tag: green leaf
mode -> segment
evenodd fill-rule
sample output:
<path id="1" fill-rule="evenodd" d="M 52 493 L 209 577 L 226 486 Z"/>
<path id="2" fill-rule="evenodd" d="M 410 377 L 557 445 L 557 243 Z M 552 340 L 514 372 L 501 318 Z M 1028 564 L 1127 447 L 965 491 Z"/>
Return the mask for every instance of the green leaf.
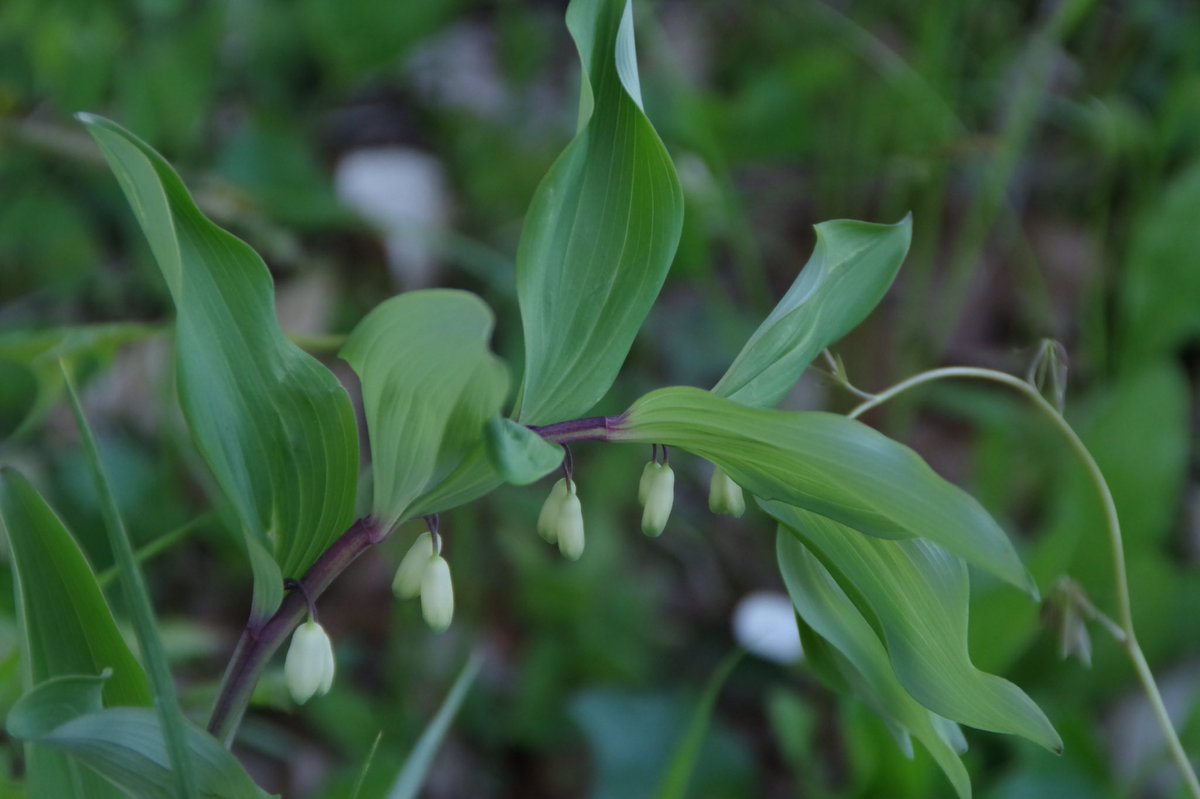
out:
<path id="1" fill-rule="evenodd" d="M 940 716 L 983 730 L 1020 735 L 1058 753 L 1062 751 L 1062 741 L 1040 709 L 1023 691 L 1007 680 L 978 670 L 970 660 L 967 644 L 969 592 L 967 565 L 938 545 L 924 539 L 889 541 L 869 536 L 827 518 L 783 503 L 759 501 L 759 505 L 810 548 L 865 617 L 874 621 L 881 630 L 896 677 L 914 699 Z"/>
<path id="2" fill-rule="evenodd" d="M 817 242 L 813 254 L 784 297 L 749 340 L 712 392 L 750 406 L 769 407 L 781 401 L 811 362 L 821 351 L 856 328 L 881 300 L 894 279 L 911 243 L 911 216 L 896 224 L 884 225 L 848 220 L 835 220 L 816 225 Z"/>
<path id="3" fill-rule="evenodd" d="M 111 670 L 106 669 L 104 673 L 97 675 L 66 675 L 49 679 L 37 685 L 22 696 L 9 712 L 5 725 L 9 735 L 20 740 L 30 740 L 42 737 L 63 724 L 79 716 L 103 710 L 102 692 L 105 683 L 111 676 Z"/>
<path id="4" fill-rule="evenodd" d="M 683 799 L 687 794 L 687 788 L 698 762 L 714 709 L 721 690 L 745 653 L 739 649 L 723 659 L 709 678 L 702 695 L 694 710 L 692 718 L 683 737 L 677 746 L 658 790 L 657 799 Z"/>
<path id="5" fill-rule="evenodd" d="M 682 192 L 671 159 L 643 110 L 635 54 L 631 0 L 572 0 L 566 20 L 583 66 L 578 134 L 555 162 L 531 199 L 517 254 L 517 280 L 526 351 L 525 374 L 518 410 L 522 422 L 540 424 L 583 415 L 611 386 L 666 277 L 680 237 L 683 214 Z"/>
<path id="6" fill-rule="evenodd" d="M 789 412 L 751 408 L 698 389 L 677 387 L 653 392 L 635 402 L 613 431 L 614 440 L 674 445 L 714 462 L 742 487 L 762 499 L 783 501 L 829 517 L 870 535 L 890 539 L 927 537 L 973 564 L 1035 595 L 1037 590 L 1004 531 L 970 495 L 938 476 L 915 452 L 867 426 L 839 415 L 819 412 Z"/>
<path id="7" fill-rule="evenodd" d="M 495 476 L 482 453 L 485 424 L 498 414 L 507 392 L 508 380 L 505 365 L 487 349 L 494 323 L 490 309 L 478 297 L 463 291 L 429 290 L 403 294 L 382 303 L 359 323 L 341 352 L 362 381 L 363 400 L 371 446 L 374 480 L 374 514 L 386 527 L 429 506 L 431 493 L 458 496 L 458 491 L 482 485 Z"/>
<path id="8" fill-rule="evenodd" d="M 22 682 L 26 689 L 53 678 L 81 674 L 98 674 L 110 668 L 112 675 L 102 690 L 108 705 L 150 705 L 151 695 L 145 674 L 123 640 L 93 574 L 76 542 L 42 497 L 24 477 L 10 468 L 0 468 L 0 515 L 5 529 L 15 585 L 16 613 L 22 639 Z M 30 796 L 95 798 L 119 795 L 92 775 L 43 746 L 26 746 Z"/>
<path id="9" fill-rule="evenodd" d="M 177 799 L 178 794 L 173 776 L 160 722 L 154 710 L 123 707 L 97 711 L 76 717 L 38 735 L 35 739 L 40 746 L 54 749 L 85 765 L 122 790 L 121 796 L 131 796 L 137 799 Z M 233 755 L 215 739 L 189 722 L 186 727 L 186 747 L 197 778 L 200 796 L 206 799 L 258 799 L 270 796 L 256 785 Z M 43 716 L 43 709 L 22 707 L 22 718 Z"/>
<path id="10" fill-rule="evenodd" d="M 32 389 L 16 415 L 11 431 L 0 431 L 0 437 L 18 437 L 28 433 L 56 403 L 63 392 L 63 381 L 59 363 L 60 358 L 72 364 L 101 364 L 110 359 L 120 347 L 130 342 L 147 338 L 160 332 L 157 328 L 142 324 L 116 323 L 53 328 L 35 331 L 14 331 L 0 335 L 0 365 L 14 369 L 13 374 L 4 376 L 3 382 L 7 384 L 19 379 L 18 374 L 25 373 L 32 381 Z"/>
<path id="11" fill-rule="evenodd" d="M 793 534 L 782 528 L 777 537 L 777 555 L 782 576 L 798 613 L 805 623 L 832 650 L 821 650 L 826 656 L 825 662 L 845 680 L 844 689 L 852 691 L 905 736 L 912 735 L 922 742 L 953 785 L 958 796 L 969 799 L 971 792 L 969 777 L 957 753 L 935 727 L 933 714 L 914 700 L 899 682 L 889 660 L 887 651 L 872 627 L 826 569 Z M 812 658 L 814 647 L 806 640 L 806 661 Z M 911 754 L 911 742 L 906 753 Z"/>
<path id="12" fill-rule="evenodd" d="M 282 598 L 282 575 L 299 577 L 352 522 L 358 469 L 358 442 L 355 419 L 348 395 L 331 372 L 284 337 L 275 314 L 272 281 L 265 263 L 249 246 L 210 222 L 196 206 L 177 174 L 153 149 L 111 121 L 90 115 L 80 115 L 111 166 L 141 225 L 175 302 L 177 375 L 180 401 L 194 440 L 240 520 L 255 576 L 254 616 L 261 619 L 275 610 Z"/>
<path id="13" fill-rule="evenodd" d="M 462 669 L 438 711 L 422 733 L 387 795 L 387 799 L 415 799 L 424 783 L 438 749 L 460 707 L 480 670 L 482 658 L 474 653 Z"/>
<path id="14" fill-rule="evenodd" d="M 1128 370 L 1153 362 L 1157 357 L 1173 353 L 1180 345 L 1200 339 L 1200 271 L 1195 264 L 1195 255 L 1200 249 L 1200 226 L 1196 225 L 1197 209 L 1200 205 L 1200 162 L 1180 173 L 1134 228 L 1135 232 L 1122 274 L 1122 284 L 1118 292 L 1119 366 Z"/>
<path id="15" fill-rule="evenodd" d="M 530 484 L 551 472 L 560 465 L 564 457 L 564 451 L 561 447 L 546 441 L 539 434 L 520 424 L 498 416 L 488 422 L 486 430 L 487 453 L 492 464 L 505 481 L 518 486 Z"/>

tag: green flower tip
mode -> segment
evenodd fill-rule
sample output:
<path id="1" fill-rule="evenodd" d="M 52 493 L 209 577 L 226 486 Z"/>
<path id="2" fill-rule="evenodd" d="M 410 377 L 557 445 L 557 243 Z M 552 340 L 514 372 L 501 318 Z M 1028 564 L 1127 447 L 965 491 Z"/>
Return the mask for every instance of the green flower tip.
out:
<path id="1" fill-rule="evenodd" d="M 709 508 L 714 514 L 729 515 L 735 517 L 741 517 L 745 511 L 745 502 L 742 489 L 721 468 L 716 468 L 710 481 L 709 496 Z"/>

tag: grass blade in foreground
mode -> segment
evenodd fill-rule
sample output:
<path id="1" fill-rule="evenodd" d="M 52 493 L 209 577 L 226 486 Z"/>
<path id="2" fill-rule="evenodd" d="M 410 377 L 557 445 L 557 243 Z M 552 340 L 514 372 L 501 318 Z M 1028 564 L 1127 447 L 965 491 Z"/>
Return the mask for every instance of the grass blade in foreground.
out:
<path id="1" fill-rule="evenodd" d="M 697 764 L 713 712 L 721 690 L 745 653 L 739 649 L 727 656 L 718 666 L 710 677 L 693 713 L 692 719 L 670 762 L 657 794 L 658 799 L 685 799 L 689 782 Z"/>
<path id="2" fill-rule="evenodd" d="M 680 237 L 683 217 L 683 196 L 671 158 L 643 110 L 636 60 L 631 0 L 571 0 L 566 21 L 576 44 L 582 64 L 579 131 L 538 187 L 528 210 L 517 254 L 517 288 L 525 336 L 526 368 L 517 414 L 525 424 L 541 424 L 583 415 L 609 390 L 666 277 Z"/>
<path id="3" fill-rule="evenodd" d="M 1037 590 L 1006 534 L 974 498 L 936 474 L 913 450 L 860 423 L 835 414 L 815 412 L 788 412 L 751 408 L 698 389 L 677 387 L 654 391 L 635 402 L 610 436 L 612 440 L 676 446 L 712 461 L 755 497 L 784 502 L 821 514 L 873 536 L 895 539 L 927 537 L 973 564 L 1034 595 Z"/>
<path id="4" fill-rule="evenodd" d="M 483 658 L 477 653 L 472 655 L 456 679 L 443 703 L 418 740 L 387 795 L 387 799 L 416 799 L 437 751 L 462 703 L 479 672 Z"/>
<path id="5" fill-rule="evenodd" d="M 74 675 L 97 675 L 109 668 L 112 672 L 102 691 L 108 705 L 149 705 L 152 700 L 144 672 L 124 642 L 92 572 L 76 542 L 45 501 L 25 478 L 9 467 L 0 470 L 0 514 L 6 530 L 16 594 L 17 619 L 22 639 L 22 683 L 26 691 L 50 679 Z M 38 744 L 26 744 L 27 785 L 31 796 L 95 799 L 122 796 L 120 792 L 63 755 Z"/>
<path id="6" fill-rule="evenodd" d="M 791 389 L 815 356 L 859 325 L 877 305 L 891 285 L 911 243 L 911 217 L 893 225 L 882 225 L 850 220 L 829 221 L 816 225 L 817 243 L 812 256 L 781 301 L 757 329 L 712 392 L 753 407 L 774 407 Z"/>
<path id="7" fill-rule="evenodd" d="M 187 722 L 179 703 L 165 650 L 160 639 L 150 599 L 122 518 L 107 478 L 97 444 L 65 365 L 60 362 L 63 378 L 101 506 L 110 548 L 117 566 L 125 600 L 130 612 L 139 647 L 146 662 L 155 697 L 155 703 L 161 723 L 177 795 L 188 799 L 198 799 L 199 795 L 193 767 L 185 743 L 185 729 Z"/>
<path id="8" fill-rule="evenodd" d="M 357 429 L 348 395 L 331 372 L 284 336 L 275 313 L 272 280 L 264 262 L 249 246 L 209 221 L 198 209 L 178 175 L 152 148 L 113 122 L 91 115 L 80 115 L 117 177 L 145 234 L 176 305 L 176 349 L 179 398 L 193 438 L 240 520 L 255 577 L 254 619 L 262 619 L 274 612 L 282 598 L 282 577 L 299 577 L 352 521 L 359 463 Z"/>

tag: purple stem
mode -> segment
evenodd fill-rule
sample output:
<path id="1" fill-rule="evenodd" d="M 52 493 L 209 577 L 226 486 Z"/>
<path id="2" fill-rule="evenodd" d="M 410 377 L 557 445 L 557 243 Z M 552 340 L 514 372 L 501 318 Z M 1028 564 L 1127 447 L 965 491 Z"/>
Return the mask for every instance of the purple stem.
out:
<path id="1" fill-rule="evenodd" d="M 254 688 L 271 657 L 305 616 L 309 601 L 314 602 L 345 569 L 363 553 L 385 539 L 389 531 L 382 528 L 374 518 L 367 517 L 357 521 L 321 555 L 298 585 L 298 589 L 289 591 L 276 613 L 264 622 L 250 622 L 244 629 L 225 673 L 207 728 L 210 733 L 228 746 L 234 735 L 248 706 Z M 576 419 L 543 426 L 528 426 L 546 440 L 563 444 L 572 442 L 610 440 L 624 418 L 624 416 Z"/>
<path id="2" fill-rule="evenodd" d="M 249 623 L 242 633 L 225 674 L 207 728 L 212 735 L 228 746 L 244 714 L 255 686 L 270 658 L 304 617 L 308 609 L 306 598 L 314 601 L 361 554 L 384 540 L 388 533 L 374 518 L 366 517 L 357 521 L 322 554 L 299 583 L 301 589 L 289 592 L 274 615 L 265 621 Z"/>
<path id="3" fill-rule="evenodd" d="M 529 429 L 537 433 L 546 440 L 558 443 L 568 443 L 580 441 L 605 441 L 611 439 L 611 433 L 615 431 L 623 420 L 624 416 L 594 417 L 566 421 L 543 426 L 529 425 Z"/>

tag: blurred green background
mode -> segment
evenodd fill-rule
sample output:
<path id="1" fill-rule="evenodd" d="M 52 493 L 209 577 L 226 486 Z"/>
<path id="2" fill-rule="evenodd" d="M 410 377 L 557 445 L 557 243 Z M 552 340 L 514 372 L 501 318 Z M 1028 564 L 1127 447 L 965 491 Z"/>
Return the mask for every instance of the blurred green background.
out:
<path id="1" fill-rule="evenodd" d="M 1042 336 L 1063 341 L 1072 362 L 1067 411 L 1109 477 L 1125 530 L 1134 610 L 1143 645 L 1191 752 L 1200 752 L 1200 462 L 1200 9 L 1190 0 L 1147 2 L 762 2 L 643 0 L 635 8 L 645 106 L 677 163 L 688 206 L 683 239 L 667 285 L 602 413 L 662 384 L 711 385 L 810 255 L 813 223 L 842 216 L 889 223 L 914 212 L 913 248 L 894 289 L 868 322 L 837 347 L 854 382 L 874 391 L 918 370 L 955 362 L 1023 373 Z M 248 609 L 250 574 L 174 403 L 169 357 L 170 300 L 122 195 L 72 114 L 84 110 L 107 114 L 146 139 L 177 166 L 209 215 L 260 250 L 276 276 L 283 325 L 350 381 L 335 344 L 373 305 L 403 289 L 445 284 L 476 290 L 498 311 L 497 351 L 521 362 L 512 263 L 525 207 L 539 179 L 572 134 L 579 78 L 559 2 L 281 0 L 3 0 L 0 24 L 0 459 L 27 471 L 68 521 L 99 571 L 111 566 L 91 485 L 46 350 L 66 347 L 88 376 L 85 396 L 136 542 L 173 536 L 147 570 L 189 711 L 202 718 Z M 238 751 L 262 785 L 291 797 L 347 797 L 380 733 L 364 796 L 383 791 L 471 649 L 482 649 L 486 664 L 429 778 L 428 797 L 636 797 L 651 795 L 711 673 L 736 644 L 729 620 L 742 596 L 780 588 L 771 525 L 756 512 L 736 521 L 707 513 L 704 464 L 678 457 L 677 509 L 662 539 L 642 538 L 634 492 L 646 451 L 581 444 L 575 450 L 589 549 L 579 564 L 567 564 L 532 532 L 548 484 L 502 491 L 444 519 L 459 605 L 452 631 L 436 636 L 390 594 L 391 575 L 415 526 L 363 560 L 320 603 L 341 667 L 333 693 L 297 711 L 288 707 L 276 664 L 243 730 Z M 1062 759 L 1020 741 L 971 732 L 968 762 L 979 797 L 1170 797 L 1179 789 L 1122 652 L 1097 629 L 1093 667 L 1058 660 L 1056 640 L 1023 597 L 977 579 L 971 623 L 975 663 L 1019 682 L 1047 711 L 1067 743 Z M 940 472 L 973 491 L 1013 534 L 1044 590 L 1065 573 L 1079 580 L 1101 608 L 1112 609 L 1110 565 L 1098 500 L 1060 440 L 1016 401 L 991 389 L 957 385 L 927 389 L 872 415 L 871 422 L 918 449 Z M 924 752 L 907 762 L 869 710 L 825 692 L 803 667 L 747 656 L 724 687 L 690 797 L 943 797 L 951 790 Z M 0 711 L 20 692 L 10 588 L 0 585 Z M 854 400 L 813 368 L 785 404 L 845 411 Z M 5 739 L 4 795 L 19 795 L 20 747 Z"/>

